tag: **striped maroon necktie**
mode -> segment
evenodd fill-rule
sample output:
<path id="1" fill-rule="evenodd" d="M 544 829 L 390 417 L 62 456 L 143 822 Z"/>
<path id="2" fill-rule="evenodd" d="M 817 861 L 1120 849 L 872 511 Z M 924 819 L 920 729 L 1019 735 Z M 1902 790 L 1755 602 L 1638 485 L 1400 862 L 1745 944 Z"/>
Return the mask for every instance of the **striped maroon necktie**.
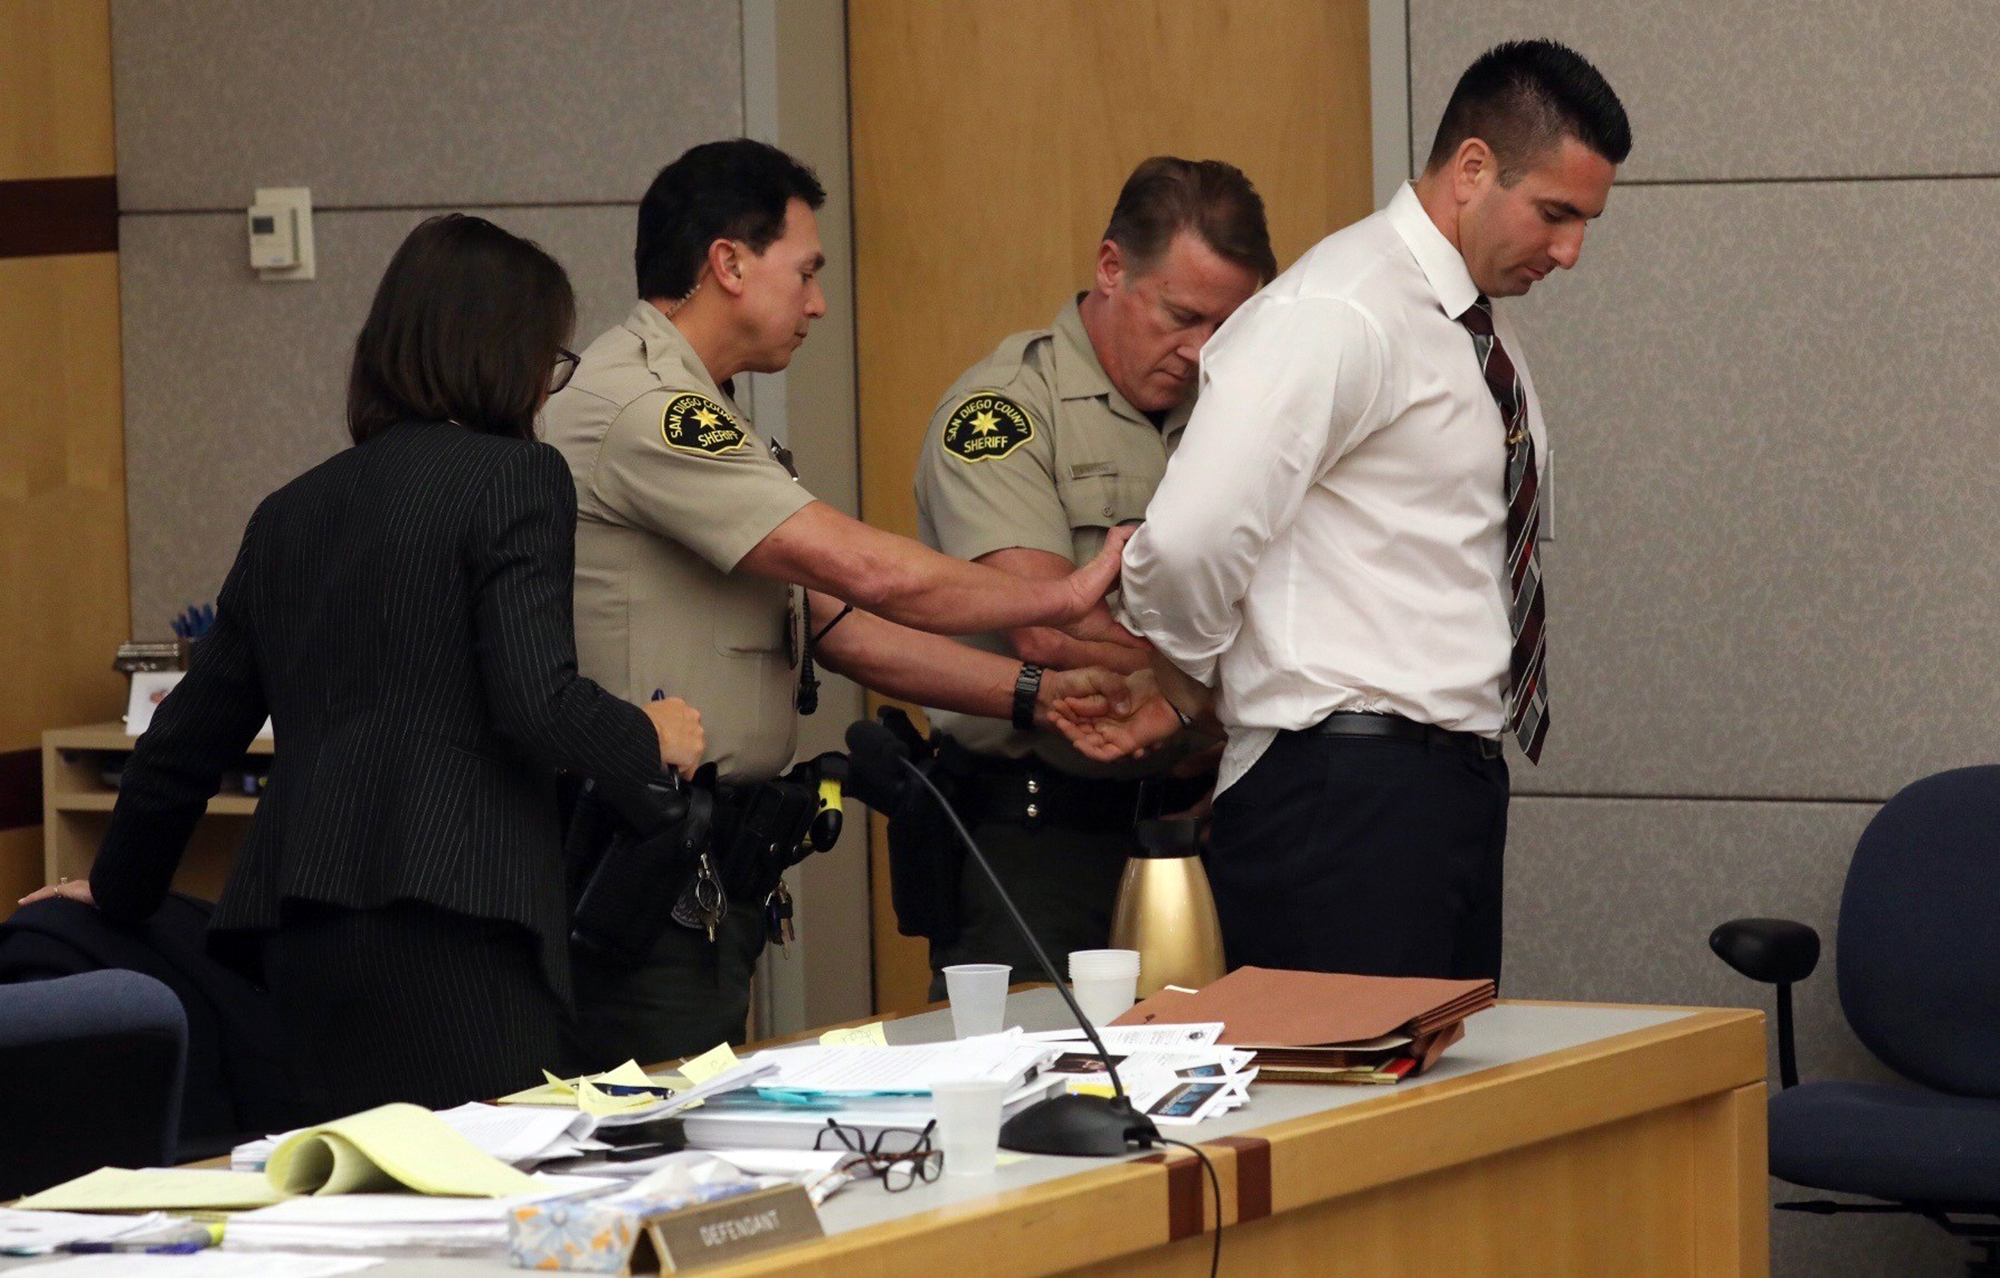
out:
<path id="1" fill-rule="evenodd" d="M 1529 429 L 1526 397 L 1513 363 L 1496 335 L 1490 301 L 1483 295 L 1458 318 L 1469 331 L 1488 386 L 1499 407 L 1505 431 L 1506 461 L 1506 532 L 1509 611 L 1512 631 L 1509 686 L 1506 697 L 1507 725 L 1530 761 L 1538 763 L 1548 726 L 1548 701 L 1545 670 L 1545 602 L 1538 551 L 1540 512 L 1539 474 Z"/>

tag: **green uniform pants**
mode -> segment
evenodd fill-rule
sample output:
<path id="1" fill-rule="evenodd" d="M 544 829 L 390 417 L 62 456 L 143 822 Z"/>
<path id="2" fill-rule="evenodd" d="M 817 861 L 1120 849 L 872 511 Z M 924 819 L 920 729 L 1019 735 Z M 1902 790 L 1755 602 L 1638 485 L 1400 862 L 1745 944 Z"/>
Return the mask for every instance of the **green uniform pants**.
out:
<path id="1" fill-rule="evenodd" d="M 1066 955 L 1074 949 L 1106 948 L 1119 884 L 1126 861 L 1138 844 L 1130 829 L 1082 831 L 1042 823 L 1033 828 L 1014 823 L 980 823 L 970 830 L 1056 967 L 1059 978 L 1066 979 Z M 968 856 L 962 870 L 958 897 L 961 934 L 948 945 L 932 944 L 929 956 L 934 974 L 930 992 L 933 1001 L 946 998 L 942 967 L 960 963 L 1010 963 L 1014 982 L 1047 980 L 983 872 Z"/>
<path id="2" fill-rule="evenodd" d="M 752 903 L 732 902 L 711 946 L 705 935 L 670 922 L 643 966 L 627 970 L 606 965 L 585 953 L 577 953 L 573 961 L 579 1035 L 590 1069 L 607 1069 L 630 1059 L 647 1066 L 704 1052 L 722 1042 L 745 1042 L 751 982 L 766 939 L 762 901 Z"/>

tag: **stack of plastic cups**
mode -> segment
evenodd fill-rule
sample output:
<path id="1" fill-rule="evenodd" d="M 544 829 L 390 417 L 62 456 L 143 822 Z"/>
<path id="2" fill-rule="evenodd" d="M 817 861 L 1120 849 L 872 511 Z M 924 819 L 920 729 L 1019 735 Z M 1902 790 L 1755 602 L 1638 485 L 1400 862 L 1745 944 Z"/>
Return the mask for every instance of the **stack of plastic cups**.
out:
<path id="1" fill-rule="evenodd" d="M 1140 968 L 1140 956 L 1136 950 L 1121 949 L 1071 951 L 1068 960 L 1072 991 L 1080 1008 L 1094 1025 L 1104 1026 L 1132 1007 L 1135 1001 Z"/>

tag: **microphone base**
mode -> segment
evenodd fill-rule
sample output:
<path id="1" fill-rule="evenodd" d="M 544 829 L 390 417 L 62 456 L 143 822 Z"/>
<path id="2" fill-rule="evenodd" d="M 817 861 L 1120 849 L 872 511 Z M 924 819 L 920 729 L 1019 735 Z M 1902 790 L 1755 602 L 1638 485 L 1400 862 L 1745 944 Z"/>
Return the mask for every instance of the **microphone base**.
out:
<path id="1" fill-rule="evenodd" d="M 1057 1155 L 1114 1156 L 1160 1144 L 1160 1134 L 1150 1118 L 1133 1110 L 1128 1098 L 1064 1094 L 1031 1105 L 1007 1120 L 1000 1129 L 999 1146 L 1014 1151 Z"/>

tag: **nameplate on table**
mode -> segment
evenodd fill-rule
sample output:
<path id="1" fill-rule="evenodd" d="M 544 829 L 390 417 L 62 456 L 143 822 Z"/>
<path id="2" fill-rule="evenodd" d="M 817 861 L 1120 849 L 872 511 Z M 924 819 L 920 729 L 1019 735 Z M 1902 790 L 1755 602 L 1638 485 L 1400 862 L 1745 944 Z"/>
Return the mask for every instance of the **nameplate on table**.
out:
<path id="1" fill-rule="evenodd" d="M 682 1273 L 738 1260 L 751 1255 L 825 1236 L 817 1213 L 802 1185 L 785 1185 L 659 1216 L 648 1222 L 648 1232 L 660 1254 L 663 1272 Z"/>

